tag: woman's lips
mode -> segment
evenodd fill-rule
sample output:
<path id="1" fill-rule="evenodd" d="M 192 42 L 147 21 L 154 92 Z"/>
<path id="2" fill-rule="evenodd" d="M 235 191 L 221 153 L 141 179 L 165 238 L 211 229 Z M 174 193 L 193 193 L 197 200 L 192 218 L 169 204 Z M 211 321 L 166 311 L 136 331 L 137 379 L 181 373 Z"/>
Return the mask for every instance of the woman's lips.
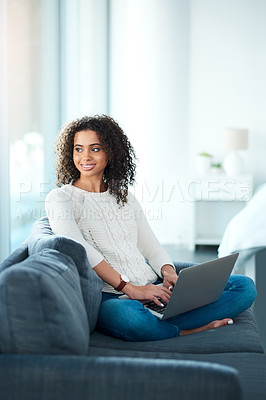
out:
<path id="1" fill-rule="evenodd" d="M 88 171 L 94 168 L 96 164 L 81 164 L 81 166 L 83 170 Z"/>

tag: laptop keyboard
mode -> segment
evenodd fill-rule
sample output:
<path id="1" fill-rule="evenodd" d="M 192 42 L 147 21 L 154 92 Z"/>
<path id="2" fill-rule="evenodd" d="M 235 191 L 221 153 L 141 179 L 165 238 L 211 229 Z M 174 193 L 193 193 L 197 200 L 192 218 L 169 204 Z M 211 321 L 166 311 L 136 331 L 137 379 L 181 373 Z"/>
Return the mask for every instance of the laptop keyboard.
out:
<path id="1" fill-rule="evenodd" d="M 166 303 L 159 299 L 159 300 L 164 306 L 162 307 L 153 302 L 152 300 L 142 301 L 142 304 L 147 308 L 157 312 L 161 314 L 163 314 L 165 310 L 167 303 Z"/>

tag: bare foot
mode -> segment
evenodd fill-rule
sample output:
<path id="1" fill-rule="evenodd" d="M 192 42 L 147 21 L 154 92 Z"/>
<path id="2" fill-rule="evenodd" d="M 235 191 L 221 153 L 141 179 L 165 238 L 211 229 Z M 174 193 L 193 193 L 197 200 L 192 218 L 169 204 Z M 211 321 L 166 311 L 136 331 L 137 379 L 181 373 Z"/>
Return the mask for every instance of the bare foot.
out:
<path id="1" fill-rule="evenodd" d="M 179 336 L 184 335 L 192 334 L 196 333 L 212 329 L 218 328 L 222 326 L 233 324 L 233 320 L 228 318 L 221 320 L 215 320 L 208 324 L 198 328 L 186 330 L 182 330 Z"/>

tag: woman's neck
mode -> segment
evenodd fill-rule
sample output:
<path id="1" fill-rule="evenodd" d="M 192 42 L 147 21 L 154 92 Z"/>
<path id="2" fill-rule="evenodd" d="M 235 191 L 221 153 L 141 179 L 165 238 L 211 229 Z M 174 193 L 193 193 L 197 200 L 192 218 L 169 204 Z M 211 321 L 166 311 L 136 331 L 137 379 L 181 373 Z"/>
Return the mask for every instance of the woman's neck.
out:
<path id="1" fill-rule="evenodd" d="M 104 192 L 107 190 L 107 186 L 105 182 L 103 181 L 96 181 L 94 182 L 90 180 L 85 180 L 78 179 L 77 181 L 73 183 L 73 187 L 74 186 L 78 188 L 89 192 L 100 193 Z"/>

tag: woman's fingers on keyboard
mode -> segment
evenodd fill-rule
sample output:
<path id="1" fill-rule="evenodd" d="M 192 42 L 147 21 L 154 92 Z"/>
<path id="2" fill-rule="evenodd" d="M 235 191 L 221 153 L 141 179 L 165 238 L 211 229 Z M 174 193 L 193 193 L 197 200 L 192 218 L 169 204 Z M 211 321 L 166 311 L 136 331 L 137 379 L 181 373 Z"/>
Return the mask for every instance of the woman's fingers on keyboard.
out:
<path id="1" fill-rule="evenodd" d="M 158 301 L 155 301 L 153 300 L 156 304 L 164 306 L 165 305 L 161 302 L 168 303 L 168 302 L 170 298 L 171 294 L 170 290 L 163 287 L 159 287 L 158 290 L 157 294 L 156 292 L 156 297 Z"/>
<path id="2" fill-rule="evenodd" d="M 151 300 L 155 302 L 156 304 L 161 306 L 162 302 L 168 303 L 171 294 L 170 290 L 164 287 L 155 285 L 154 284 L 150 284 L 148 285 L 140 286 L 136 286 L 132 285 L 132 286 L 134 290 L 131 295 L 130 298 L 138 300 Z"/>
<path id="3" fill-rule="evenodd" d="M 152 301 L 156 304 L 161 307 L 164 307 L 164 305 L 161 300 L 161 299 L 154 296 L 152 299 Z"/>

